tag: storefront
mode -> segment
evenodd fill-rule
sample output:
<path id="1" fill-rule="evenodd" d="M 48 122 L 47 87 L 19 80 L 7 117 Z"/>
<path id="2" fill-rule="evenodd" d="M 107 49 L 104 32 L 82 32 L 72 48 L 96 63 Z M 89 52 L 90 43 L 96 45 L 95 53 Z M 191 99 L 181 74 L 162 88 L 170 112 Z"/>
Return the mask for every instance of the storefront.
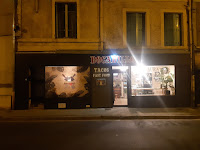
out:
<path id="1" fill-rule="evenodd" d="M 15 91 L 16 95 L 15 100 L 15 109 L 28 109 L 29 103 L 37 105 L 39 103 L 44 103 L 45 108 L 68 108 L 84 108 L 88 107 L 97 108 L 109 108 L 117 106 L 130 107 L 183 107 L 190 106 L 190 59 L 189 54 L 146 54 L 142 55 L 105 54 L 16 54 L 16 70 Z"/>
<path id="2" fill-rule="evenodd" d="M 200 69 L 197 69 L 195 72 L 195 103 L 196 101 L 195 105 L 198 106 L 200 105 Z"/>

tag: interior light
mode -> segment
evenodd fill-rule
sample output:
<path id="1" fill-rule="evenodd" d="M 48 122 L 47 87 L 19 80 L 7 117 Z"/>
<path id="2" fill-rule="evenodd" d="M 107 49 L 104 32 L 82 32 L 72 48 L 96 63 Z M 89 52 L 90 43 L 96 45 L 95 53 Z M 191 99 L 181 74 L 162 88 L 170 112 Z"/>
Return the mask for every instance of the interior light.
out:
<path id="1" fill-rule="evenodd" d="M 123 73 L 124 72 L 129 68 L 126 66 L 121 66 L 120 69 Z"/>
<path id="2" fill-rule="evenodd" d="M 144 76 L 145 75 L 147 70 L 146 71 L 146 66 L 144 64 L 140 63 L 138 63 L 136 67 L 136 70 L 135 70 L 137 73 L 138 74 L 141 76 Z"/>
<path id="3" fill-rule="evenodd" d="M 118 76 L 118 73 L 113 73 L 113 76 Z"/>

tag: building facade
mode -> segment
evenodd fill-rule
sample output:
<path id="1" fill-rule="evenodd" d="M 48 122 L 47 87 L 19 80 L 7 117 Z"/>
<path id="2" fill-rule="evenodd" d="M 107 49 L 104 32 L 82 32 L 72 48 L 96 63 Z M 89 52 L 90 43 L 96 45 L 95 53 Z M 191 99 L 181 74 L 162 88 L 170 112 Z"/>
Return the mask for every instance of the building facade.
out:
<path id="1" fill-rule="evenodd" d="M 195 55 L 197 60 L 199 59 L 198 48 L 193 43 L 199 44 L 199 20 L 197 19 L 199 14 L 199 1 L 177 0 L 172 1 L 160 0 L 55 0 L 18 0 L 16 6 L 16 21 L 15 25 L 16 33 L 15 76 L 15 109 L 27 109 L 32 105 L 44 104 L 44 108 L 85 108 L 89 107 L 96 108 L 108 108 L 116 106 L 137 107 L 188 107 L 192 105 L 191 78 L 194 72 L 191 64 L 191 60 Z M 198 70 L 198 62 L 196 66 L 194 70 Z M 192 7 L 196 11 L 191 11 Z"/>
<path id="2" fill-rule="evenodd" d="M 0 11 L 0 108 L 9 109 L 11 109 L 13 105 L 12 106 L 13 101 L 14 91 L 14 60 L 15 54 L 14 47 L 13 28 L 13 19 L 14 5 L 13 1 L 1 0 Z"/>
<path id="3" fill-rule="evenodd" d="M 200 103 L 200 93 L 199 95 L 200 91 L 200 20 L 198 19 L 200 16 L 200 2 L 199 0 L 195 0 L 193 3 L 193 29 L 194 45 L 195 61 L 195 70 L 194 68 L 195 76 L 195 102 L 198 106 Z"/>

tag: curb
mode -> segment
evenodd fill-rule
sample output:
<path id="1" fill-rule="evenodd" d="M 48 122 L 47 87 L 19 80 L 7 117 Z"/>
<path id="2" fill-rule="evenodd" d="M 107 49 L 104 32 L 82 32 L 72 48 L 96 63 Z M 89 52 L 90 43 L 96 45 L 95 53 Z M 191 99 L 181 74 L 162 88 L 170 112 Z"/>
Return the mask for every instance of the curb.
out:
<path id="1" fill-rule="evenodd" d="M 68 120 L 70 121 L 75 120 L 127 120 L 144 119 L 200 119 L 200 116 L 194 116 L 189 115 L 191 116 L 96 116 L 92 117 L 86 116 L 77 116 L 79 117 L 73 116 L 67 116 L 59 117 L 61 116 L 55 117 L 0 117 L 0 121 L 55 121 L 53 120 L 57 121 Z"/>

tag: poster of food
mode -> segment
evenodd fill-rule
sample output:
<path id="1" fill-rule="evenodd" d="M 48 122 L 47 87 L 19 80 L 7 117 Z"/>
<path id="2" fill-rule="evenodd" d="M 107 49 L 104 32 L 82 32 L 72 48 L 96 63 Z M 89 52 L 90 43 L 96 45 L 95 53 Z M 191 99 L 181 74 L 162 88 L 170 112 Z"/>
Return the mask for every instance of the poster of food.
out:
<path id="1" fill-rule="evenodd" d="M 48 98 L 63 98 L 78 97 L 82 97 L 88 94 L 89 92 L 89 87 L 90 71 L 90 67 L 86 66 L 46 66 L 45 69 L 45 97 Z"/>

